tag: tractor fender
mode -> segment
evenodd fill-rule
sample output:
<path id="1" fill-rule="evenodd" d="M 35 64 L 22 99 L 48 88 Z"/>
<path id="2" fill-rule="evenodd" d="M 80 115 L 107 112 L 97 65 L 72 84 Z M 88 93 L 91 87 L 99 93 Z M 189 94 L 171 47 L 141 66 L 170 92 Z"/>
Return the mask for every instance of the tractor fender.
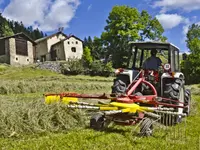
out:
<path id="1" fill-rule="evenodd" d="M 163 73 L 163 76 L 162 74 L 161 79 L 166 78 L 179 78 L 184 79 L 184 74 L 181 72 L 176 72 L 173 77 L 168 73 Z"/>
<path id="2" fill-rule="evenodd" d="M 119 74 L 121 74 L 129 76 L 129 78 L 130 84 L 132 82 L 133 78 L 133 70 L 124 69 L 124 71 Z"/>

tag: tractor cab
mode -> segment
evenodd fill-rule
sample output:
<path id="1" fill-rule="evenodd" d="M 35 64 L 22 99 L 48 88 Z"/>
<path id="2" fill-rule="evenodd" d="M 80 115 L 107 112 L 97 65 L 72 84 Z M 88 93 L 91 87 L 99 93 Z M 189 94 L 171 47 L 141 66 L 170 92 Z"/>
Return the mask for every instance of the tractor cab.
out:
<path id="1" fill-rule="evenodd" d="M 145 67 L 144 65 L 145 61 L 146 60 L 151 57 L 151 53 L 152 51 L 156 51 L 157 52 L 156 57 L 160 59 L 162 61 L 163 67 L 165 66 L 164 70 L 165 69 L 169 69 L 168 67 L 170 67 L 170 72 L 171 71 L 174 72 L 178 72 L 180 68 L 179 67 L 179 49 L 175 46 L 170 43 L 152 42 L 131 42 L 129 43 L 132 51 L 133 56 L 132 67 L 133 69 L 137 70 L 143 68 L 143 69 L 147 69 L 151 70 L 151 69 L 151 65 L 153 69 L 152 70 L 157 70 L 159 69 L 154 69 L 156 64 L 146 65 L 146 68 Z M 168 64 L 169 65 L 164 66 L 166 65 L 164 64 Z"/>

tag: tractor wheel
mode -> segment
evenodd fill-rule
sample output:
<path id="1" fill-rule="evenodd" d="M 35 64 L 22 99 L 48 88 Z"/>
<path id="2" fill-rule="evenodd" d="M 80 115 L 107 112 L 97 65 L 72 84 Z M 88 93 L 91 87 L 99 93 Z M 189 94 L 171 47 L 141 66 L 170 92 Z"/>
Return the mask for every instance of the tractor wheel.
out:
<path id="1" fill-rule="evenodd" d="M 153 121 L 149 118 L 145 118 L 142 122 L 140 128 L 140 136 L 151 136 L 153 133 Z"/>
<path id="2" fill-rule="evenodd" d="M 185 106 L 186 106 L 188 107 L 184 109 L 184 113 L 186 113 L 188 117 L 190 114 L 191 100 L 191 93 L 189 89 L 185 89 Z"/>
<path id="3" fill-rule="evenodd" d="M 102 131 L 104 129 L 105 125 L 105 118 L 103 114 L 99 113 L 98 113 L 94 115 L 93 115 L 90 120 L 90 128 L 91 128 L 98 131 Z"/>
<path id="4" fill-rule="evenodd" d="M 126 82 L 125 84 L 122 80 L 118 79 L 114 79 L 114 83 L 112 87 L 112 93 L 114 94 L 121 93 L 125 93 L 127 85 L 126 86 Z"/>
<path id="5" fill-rule="evenodd" d="M 184 103 L 185 100 L 184 99 L 185 95 L 184 90 L 185 92 L 184 87 L 184 82 L 182 80 L 178 79 L 176 79 L 174 83 L 172 83 L 166 84 L 165 90 L 164 93 L 165 97 L 168 98 L 179 101 L 180 102 Z M 180 115 L 173 115 L 175 116 L 166 114 L 161 118 L 162 120 L 162 122 L 166 125 L 170 125 L 168 126 L 174 125 L 181 122 L 182 120 L 182 116 Z M 180 114 L 184 113 L 184 108 L 175 108 L 175 112 L 176 112 Z M 184 106 L 184 104 L 179 103 L 176 105 L 183 106 Z M 175 104 L 177 103 L 172 103 Z"/>

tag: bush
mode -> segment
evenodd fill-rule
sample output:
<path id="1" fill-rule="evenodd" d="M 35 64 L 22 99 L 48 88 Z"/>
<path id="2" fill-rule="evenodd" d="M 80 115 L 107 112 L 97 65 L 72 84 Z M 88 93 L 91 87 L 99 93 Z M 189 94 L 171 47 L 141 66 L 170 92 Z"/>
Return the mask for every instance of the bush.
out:
<path id="1" fill-rule="evenodd" d="M 61 64 L 61 70 L 63 74 L 74 75 L 82 74 L 84 73 L 84 69 L 82 60 L 80 59 L 72 58 L 74 59 L 68 59 L 68 61 L 64 63 Z"/>
<path id="2" fill-rule="evenodd" d="M 111 75 L 113 71 L 112 64 L 111 62 L 110 62 L 106 64 L 105 64 L 98 60 L 96 60 L 92 62 L 90 70 L 90 75 L 94 76 L 98 75 L 99 76 L 105 76 L 107 77 Z"/>
<path id="3" fill-rule="evenodd" d="M 190 85 L 191 84 L 196 84 L 200 83 L 200 77 L 199 79 L 200 69 L 200 62 L 198 61 L 199 57 L 199 56 L 195 54 L 192 54 L 188 55 L 187 59 L 181 62 L 181 71 L 184 73 L 185 77 L 186 84 Z"/>
<path id="4" fill-rule="evenodd" d="M 112 64 L 111 62 L 106 63 L 106 64 L 102 62 L 99 60 L 94 60 L 89 66 L 85 66 L 84 63 L 85 61 L 82 59 L 70 59 L 66 62 L 62 62 L 61 65 L 61 72 L 66 75 L 76 75 L 81 74 L 95 76 L 103 76 L 107 77 L 111 75 L 113 71 Z"/>

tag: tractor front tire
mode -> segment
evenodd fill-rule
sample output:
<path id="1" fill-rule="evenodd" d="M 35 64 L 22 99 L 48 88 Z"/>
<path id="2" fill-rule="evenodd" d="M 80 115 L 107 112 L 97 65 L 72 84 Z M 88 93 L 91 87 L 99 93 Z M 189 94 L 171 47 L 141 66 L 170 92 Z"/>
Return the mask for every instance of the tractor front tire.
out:
<path id="1" fill-rule="evenodd" d="M 91 117 L 90 122 L 90 128 L 91 128 L 97 131 L 102 131 L 104 129 L 105 125 L 105 118 L 103 114 L 102 113 L 98 113 L 96 114 L 95 114 Z"/>
<path id="2" fill-rule="evenodd" d="M 184 103 L 185 102 L 185 98 L 184 100 L 185 94 L 184 83 L 181 79 L 177 79 L 172 83 L 166 84 L 166 86 L 164 92 L 164 97 L 171 99 L 176 100 L 183 103 L 175 103 L 174 102 L 170 104 L 172 104 L 182 106 L 184 106 L 184 104 L 181 104 Z M 164 124 L 164 125 L 171 126 L 181 122 L 182 120 L 182 115 L 176 115 L 168 116 L 171 114 L 167 115 L 169 114 L 164 114 L 164 115 L 161 119 Z M 175 112 L 179 113 L 180 114 L 184 113 L 184 108 L 175 108 Z"/>

